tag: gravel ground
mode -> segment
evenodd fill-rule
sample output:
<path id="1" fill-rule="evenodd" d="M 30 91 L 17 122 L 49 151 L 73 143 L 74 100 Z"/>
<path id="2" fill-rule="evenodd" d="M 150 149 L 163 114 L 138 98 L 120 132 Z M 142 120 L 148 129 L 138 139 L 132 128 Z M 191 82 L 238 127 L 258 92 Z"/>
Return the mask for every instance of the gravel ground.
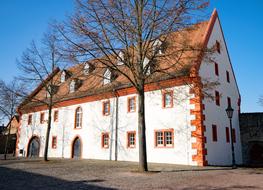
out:
<path id="1" fill-rule="evenodd" d="M 157 189 L 169 189 L 189 190 L 196 189 L 201 190 L 206 189 L 219 190 L 242 189 L 246 190 L 263 189 L 263 168 L 254 169 L 250 168 L 241 168 L 233 170 L 229 168 L 219 167 L 196 167 L 162 164 L 149 164 L 150 173 L 137 173 L 137 163 L 127 162 L 102 161 L 94 160 L 53 160 L 46 162 L 39 160 L 0 160 L 0 190 L 9 189 L 17 189 L 21 190 L 26 189 L 94 189 L 100 190 L 101 189 L 146 189 L 150 190 Z"/>

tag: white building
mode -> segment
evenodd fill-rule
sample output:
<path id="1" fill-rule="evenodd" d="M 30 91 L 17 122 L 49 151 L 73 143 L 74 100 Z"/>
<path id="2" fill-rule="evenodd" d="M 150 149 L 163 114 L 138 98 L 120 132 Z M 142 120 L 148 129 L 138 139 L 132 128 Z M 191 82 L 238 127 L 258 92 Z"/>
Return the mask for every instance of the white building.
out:
<path id="1" fill-rule="evenodd" d="M 190 35 L 195 40 L 200 40 L 206 48 L 216 46 L 217 50 L 213 56 L 214 63 L 206 63 L 205 59 L 191 65 L 191 76 L 183 76 L 166 79 L 158 82 L 147 83 L 145 87 L 146 124 L 147 157 L 149 162 L 194 165 L 230 165 L 232 160 L 230 139 L 229 122 L 225 110 L 230 103 L 234 109 L 233 122 L 235 152 L 237 163 L 242 163 L 239 123 L 240 96 L 219 19 L 216 11 L 214 11 L 209 21 L 199 24 L 199 28 Z M 95 69 L 87 65 L 79 65 L 64 71 L 55 71 L 54 75 L 61 78 L 58 88 L 58 93 L 68 95 L 59 102 L 53 110 L 52 117 L 52 124 L 50 139 L 49 157 L 64 158 L 79 157 L 85 159 L 121 160 L 130 161 L 138 161 L 138 137 L 136 93 L 134 87 L 119 87 L 112 91 L 112 74 L 110 70 L 105 70 L 105 78 L 99 80 L 88 74 Z M 29 108 L 24 105 L 19 108 L 21 118 L 17 146 L 17 156 L 44 156 L 44 151 L 48 112 L 45 106 L 37 105 Z M 212 100 L 204 96 L 202 84 L 207 81 L 218 81 L 219 83 L 212 92 L 216 98 Z M 44 96 L 45 92 L 40 86 L 30 96 Z M 122 52 L 117 64 L 121 66 L 123 54 Z M 75 78 L 74 73 L 83 73 L 82 77 Z M 115 81 L 117 85 L 121 77 L 117 77 Z"/>

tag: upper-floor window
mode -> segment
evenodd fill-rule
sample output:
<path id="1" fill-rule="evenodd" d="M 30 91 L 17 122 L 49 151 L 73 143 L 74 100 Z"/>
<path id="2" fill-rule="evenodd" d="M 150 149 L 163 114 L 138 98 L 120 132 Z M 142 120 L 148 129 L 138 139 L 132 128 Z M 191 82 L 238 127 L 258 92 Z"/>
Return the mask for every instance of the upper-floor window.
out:
<path id="1" fill-rule="evenodd" d="M 218 91 L 215 91 L 215 99 L 216 105 L 220 106 L 220 95 Z"/>
<path id="2" fill-rule="evenodd" d="M 84 74 L 87 75 L 89 74 L 90 70 L 90 66 L 87 62 L 84 66 L 83 71 Z"/>
<path id="3" fill-rule="evenodd" d="M 112 73 L 111 73 L 110 69 L 106 69 L 105 73 L 104 71 L 103 82 L 104 86 L 105 85 L 111 82 L 111 77 Z"/>
<path id="4" fill-rule="evenodd" d="M 57 147 L 57 136 L 53 136 L 52 139 L 52 149 L 56 149 Z"/>
<path id="5" fill-rule="evenodd" d="M 101 138 L 102 143 L 100 144 L 102 144 L 102 148 L 108 148 L 109 146 L 109 133 L 102 133 L 102 140 Z"/>
<path id="6" fill-rule="evenodd" d="M 167 91 L 163 92 L 162 100 L 163 106 L 163 108 L 169 108 L 173 107 L 173 91 Z"/>
<path id="7" fill-rule="evenodd" d="M 230 83 L 230 75 L 228 71 L 226 71 L 226 78 L 228 83 Z"/>
<path id="8" fill-rule="evenodd" d="M 58 110 L 55 110 L 54 113 L 54 122 L 57 122 L 58 120 L 58 114 L 59 114 Z"/>
<path id="9" fill-rule="evenodd" d="M 28 117 L 28 125 L 31 125 L 32 123 L 32 114 L 29 114 Z"/>
<path id="10" fill-rule="evenodd" d="M 45 120 L 45 113 L 43 112 L 41 113 L 40 114 L 40 123 L 43 124 Z"/>
<path id="11" fill-rule="evenodd" d="M 227 102 L 228 106 L 231 106 L 231 98 L 229 97 L 227 97 Z"/>
<path id="12" fill-rule="evenodd" d="M 216 50 L 220 55 L 221 51 L 221 47 L 220 42 L 216 40 Z"/>
<path id="13" fill-rule="evenodd" d="M 217 63 L 213 63 L 215 64 L 215 75 L 218 76 L 219 76 L 219 68 Z"/>
<path id="14" fill-rule="evenodd" d="M 217 126 L 216 125 L 212 125 L 212 141 L 216 142 L 218 140 L 217 135 Z"/>
<path id="15" fill-rule="evenodd" d="M 76 81 L 74 80 L 73 79 L 70 83 L 69 92 L 71 93 L 75 92 Z"/>
<path id="16" fill-rule="evenodd" d="M 135 148 L 136 138 L 136 132 L 134 131 L 131 131 L 127 132 L 127 147 L 130 148 Z"/>
<path id="17" fill-rule="evenodd" d="M 233 127 L 232 132 L 232 139 L 233 143 L 236 143 L 236 131 Z"/>
<path id="18" fill-rule="evenodd" d="M 102 111 L 103 115 L 109 115 L 110 113 L 110 101 L 108 100 L 109 101 L 104 101 L 102 105 L 102 109 L 104 109 Z"/>
<path id="19" fill-rule="evenodd" d="M 136 110 L 136 100 L 135 96 L 133 97 L 129 97 L 128 100 L 128 112 L 135 112 Z"/>
<path id="20" fill-rule="evenodd" d="M 173 147 L 174 141 L 173 133 L 173 129 L 164 129 L 166 130 L 161 130 L 155 131 L 155 146 L 158 147 Z"/>
<path id="21" fill-rule="evenodd" d="M 226 142 L 229 143 L 230 141 L 229 127 L 224 128 L 226 129 Z"/>
<path id="22" fill-rule="evenodd" d="M 121 50 L 118 54 L 117 59 L 117 65 L 123 65 L 124 63 L 124 54 Z"/>
<path id="23" fill-rule="evenodd" d="M 77 128 L 78 129 L 82 127 L 82 108 L 80 107 L 78 107 L 75 112 L 75 128 Z"/>

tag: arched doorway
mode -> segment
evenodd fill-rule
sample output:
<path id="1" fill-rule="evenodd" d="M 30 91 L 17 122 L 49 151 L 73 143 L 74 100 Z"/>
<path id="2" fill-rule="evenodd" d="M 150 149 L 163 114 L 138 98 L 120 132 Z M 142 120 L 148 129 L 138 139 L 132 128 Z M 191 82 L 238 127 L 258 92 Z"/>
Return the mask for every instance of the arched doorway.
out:
<path id="1" fill-rule="evenodd" d="M 76 159 L 80 159 L 81 157 L 81 147 L 82 149 L 81 141 L 79 137 L 76 137 L 73 142 L 72 145 L 72 158 Z"/>
<path id="2" fill-rule="evenodd" d="M 38 137 L 34 136 L 34 138 L 33 136 L 29 142 L 27 156 L 30 157 L 39 157 L 40 143 L 40 141 Z"/>

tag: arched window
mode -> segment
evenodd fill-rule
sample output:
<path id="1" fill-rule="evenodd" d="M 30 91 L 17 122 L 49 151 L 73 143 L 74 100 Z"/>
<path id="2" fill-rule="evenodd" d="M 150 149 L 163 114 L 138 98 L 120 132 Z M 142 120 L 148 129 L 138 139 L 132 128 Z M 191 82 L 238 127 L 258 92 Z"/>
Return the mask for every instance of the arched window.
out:
<path id="1" fill-rule="evenodd" d="M 111 77 L 112 73 L 111 73 L 110 69 L 106 69 L 105 74 L 104 72 L 103 84 L 105 85 L 111 82 Z"/>
<path id="2" fill-rule="evenodd" d="M 63 71 L 62 71 L 61 76 L 60 80 L 61 78 L 61 83 L 65 82 L 66 78 L 66 73 L 67 72 Z"/>
<path id="3" fill-rule="evenodd" d="M 75 92 L 75 88 L 76 82 L 77 81 L 73 80 L 70 82 L 69 92 L 71 93 Z"/>
<path id="4" fill-rule="evenodd" d="M 80 107 L 78 107 L 75 112 L 75 128 L 77 129 L 82 128 L 82 108 Z"/>

